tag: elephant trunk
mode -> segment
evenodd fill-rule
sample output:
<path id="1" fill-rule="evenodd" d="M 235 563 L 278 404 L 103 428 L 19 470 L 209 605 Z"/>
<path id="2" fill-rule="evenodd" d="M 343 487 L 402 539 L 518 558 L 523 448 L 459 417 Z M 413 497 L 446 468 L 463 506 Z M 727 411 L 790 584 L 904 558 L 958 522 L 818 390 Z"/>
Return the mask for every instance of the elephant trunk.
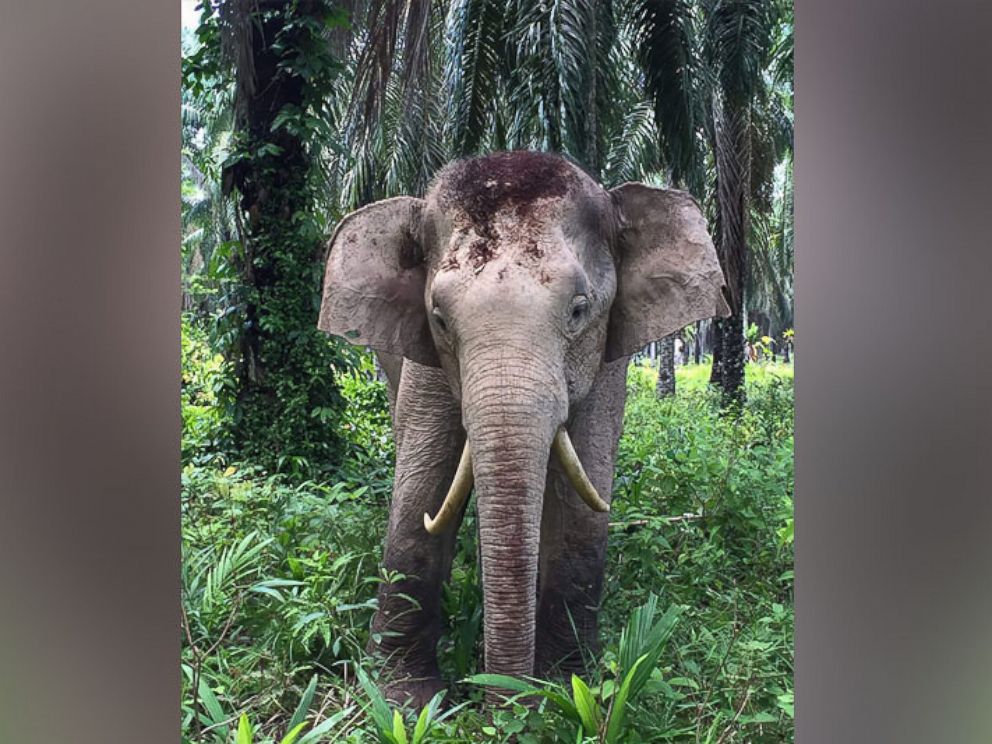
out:
<path id="1" fill-rule="evenodd" d="M 498 353 L 474 358 L 469 367 L 463 367 L 463 414 L 470 446 L 477 505 L 484 599 L 484 651 L 487 672 L 525 676 L 533 673 L 537 581 L 541 518 L 547 468 L 553 439 L 567 412 L 567 399 L 560 373 L 521 354 L 519 363 L 508 359 L 505 347 Z"/>

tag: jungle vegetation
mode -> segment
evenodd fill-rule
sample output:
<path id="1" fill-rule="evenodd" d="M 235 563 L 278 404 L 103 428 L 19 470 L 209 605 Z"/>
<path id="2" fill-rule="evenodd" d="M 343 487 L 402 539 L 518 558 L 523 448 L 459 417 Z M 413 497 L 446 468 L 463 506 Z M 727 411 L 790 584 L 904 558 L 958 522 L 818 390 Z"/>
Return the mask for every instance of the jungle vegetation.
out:
<path id="1" fill-rule="evenodd" d="M 792 436 L 793 394 L 792 7 L 778 0 L 288 0 L 204 0 L 182 43 L 182 592 L 182 737 L 187 742 L 460 741 L 586 741 L 779 742 L 792 740 Z M 454 157 L 520 147 L 562 153 L 609 187 L 631 180 L 689 190 L 704 208 L 728 282 L 729 319 L 692 325 L 678 334 L 683 354 L 677 359 L 672 336 L 633 364 L 617 476 L 602 625 L 606 651 L 580 680 L 519 682 L 545 702 L 535 707 L 518 702 L 488 713 L 479 707 L 486 679 L 476 676 L 481 610 L 472 518 L 462 528 L 458 559 L 445 599 L 449 630 L 438 651 L 454 689 L 423 712 L 394 710 L 375 693 L 375 666 L 365 656 L 392 476 L 392 448 L 386 392 L 370 355 L 315 330 L 326 239 L 342 215 L 371 201 L 400 194 L 422 195 L 434 174 Z"/>

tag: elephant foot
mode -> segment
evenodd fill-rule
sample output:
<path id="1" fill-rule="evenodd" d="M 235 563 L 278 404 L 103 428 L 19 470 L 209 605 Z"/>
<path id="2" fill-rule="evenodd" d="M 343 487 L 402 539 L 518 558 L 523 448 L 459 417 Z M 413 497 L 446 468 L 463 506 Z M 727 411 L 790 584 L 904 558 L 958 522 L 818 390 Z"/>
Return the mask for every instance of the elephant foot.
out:
<path id="1" fill-rule="evenodd" d="M 395 678 L 382 684 L 381 689 L 384 696 L 390 703 L 413 710 L 419 710 L 428 704 L 436 693 L 447 688 L 440 677 L 404 677 L 402 678 Z"/>

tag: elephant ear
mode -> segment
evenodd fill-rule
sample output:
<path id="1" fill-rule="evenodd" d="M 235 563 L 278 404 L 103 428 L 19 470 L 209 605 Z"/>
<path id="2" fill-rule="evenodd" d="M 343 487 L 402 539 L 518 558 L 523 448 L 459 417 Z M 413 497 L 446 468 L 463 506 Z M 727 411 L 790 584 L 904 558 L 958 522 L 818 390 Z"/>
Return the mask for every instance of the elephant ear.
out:
<path id="1" fill-rule="evenodd" d="M 425 308 L 425 288 L 426 272 L 420 240 L 420 228 L 423 200 L 410 197 L 396 197 L 371 204 L 347 215 L 339 224 L 330 242 L 326 265 L 318 327 L 325 332 L 344 337 L 351 343 L 402 356 L 422 364 L 439 366 Z"/>
<path id="2" fill-rule="evenodd" d="M 611 195 L 619 213 L 619 242 L 616 298 L 611 311 L 606 352 L 608 361 L 633 354 L 650 342 L 660 339 L 695 321 L 716 316 L 725 317 L 731 313 L 722 295 L 724 277 L 700 208 L 691 195 L 683 191 L 653 188 L 639 183 L 627 183 L 612 190 Z"/>

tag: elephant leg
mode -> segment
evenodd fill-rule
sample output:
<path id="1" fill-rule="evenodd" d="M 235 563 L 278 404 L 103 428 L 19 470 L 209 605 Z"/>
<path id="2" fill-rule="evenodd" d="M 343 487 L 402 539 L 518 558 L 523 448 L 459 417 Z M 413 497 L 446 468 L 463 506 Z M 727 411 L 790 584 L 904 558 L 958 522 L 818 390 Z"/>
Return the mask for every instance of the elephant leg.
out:
<path id="1" fill-rule="evenodd" d="M 577 495 L 556 459 L 551 459 L 542 517 L 535 674 L 555 676 L 583 671 L 584 655 L 599 655 L 598 618 L 604 574 L 609 514 L 593 512 Z M 628 358 L 622 358 L 602 367 L 589 394 L 573 413 L 568 424 L 570 437 L 589 478 L 603 499 L 610 502 L 617 447 L 622 428 Z"/>
<path id="2" fill-rule="evenodd" d="M 380 585 L 377 611 L 373 619 L 370 650 L 384 658 L 383 688 L 386 695 L 395 702 L 423 706 L 442 686 L 435 649 L 440 635 L 442 585 L 449 577 L 457 533 L 457 523 L 444 535 L 430 536 L 423 525 L 424 512 L 437 513 L 453 477 L 464 441 L 460 410 L 441 371 L 404 360 L 395 401 L 396 469 L 383 562 L 388 581 Z"/>

